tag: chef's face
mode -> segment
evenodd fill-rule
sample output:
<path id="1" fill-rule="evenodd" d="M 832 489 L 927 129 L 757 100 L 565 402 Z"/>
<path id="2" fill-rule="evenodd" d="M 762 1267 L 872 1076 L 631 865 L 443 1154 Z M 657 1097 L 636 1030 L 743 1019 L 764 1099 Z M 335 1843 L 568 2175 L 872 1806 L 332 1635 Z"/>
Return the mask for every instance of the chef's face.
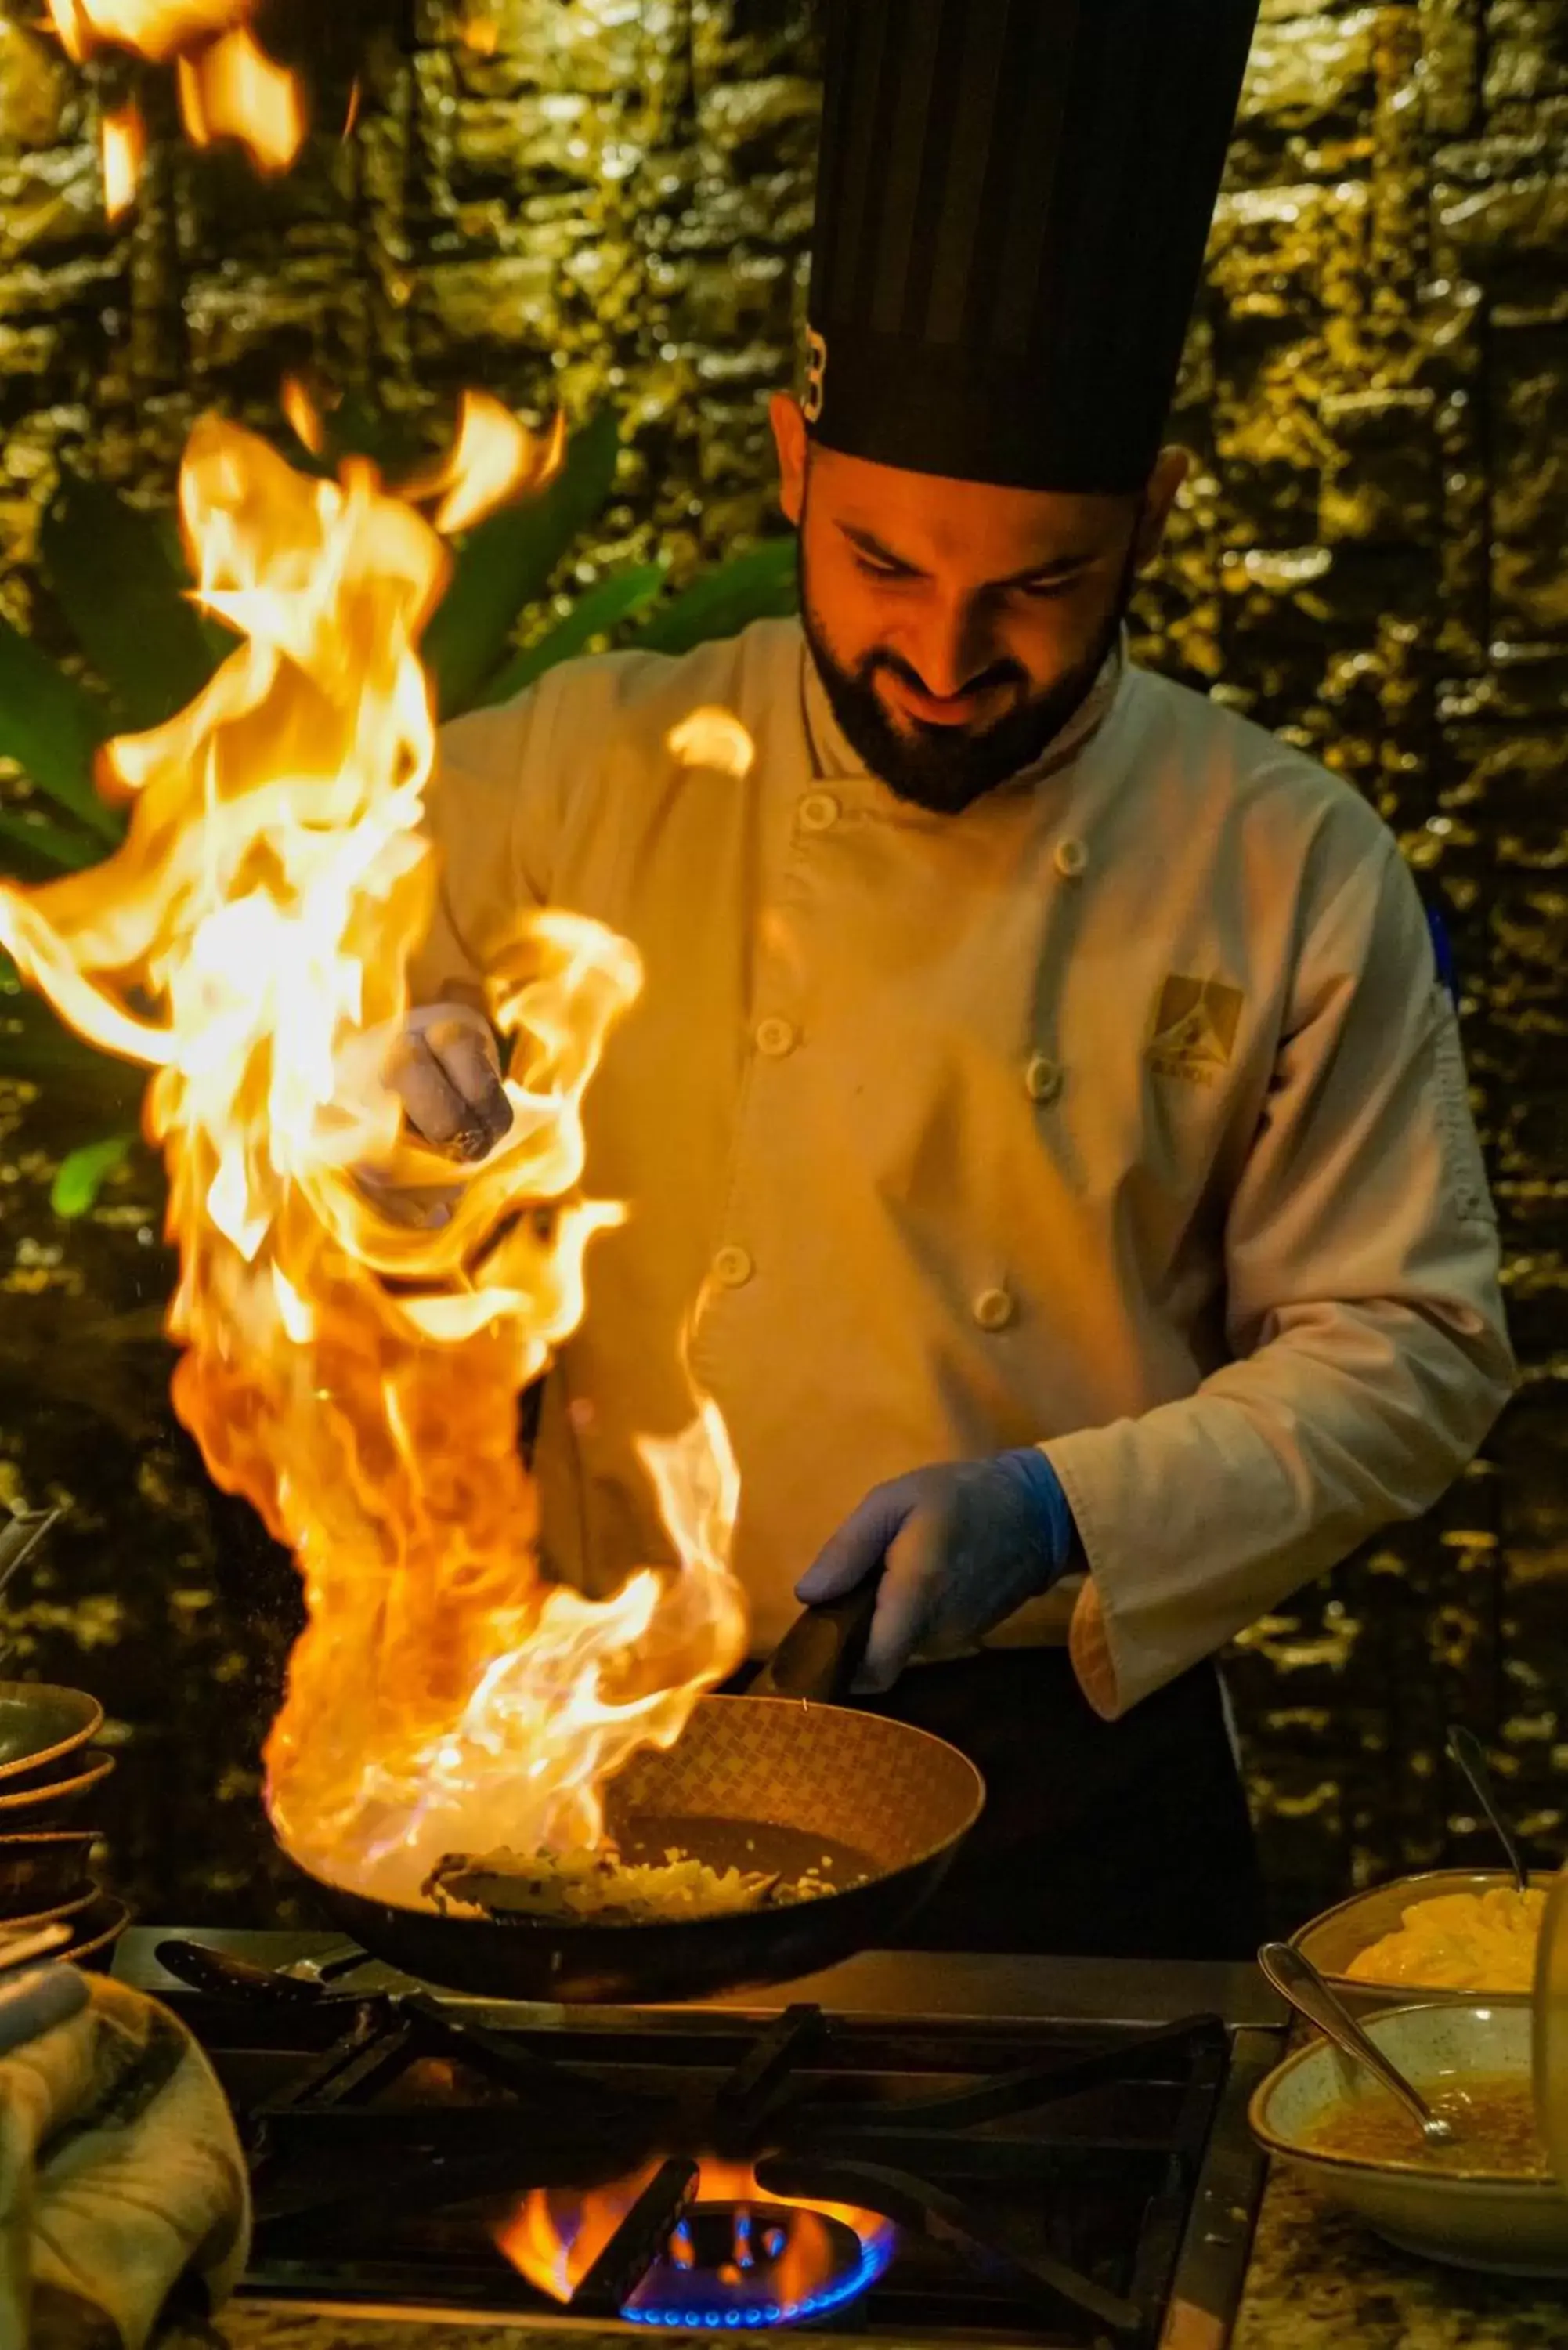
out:
<path id="1" fill-rule="evenodd" d="M 1155 553 L 1187 464 L 1184 452 L 1163 451 L 1141 498 L 1023 491 L 914 473 L 853 457 L 811 443 L 797 401 L 781 393 L 772 404 L 785 513 L 800 532 L 803 618 L 835 714 L 850 743 L 876 775 L 904 798 L 940 812 L 956 812 L 1036 760 L 1081 703 L 1116 639 L 1137 571 Z"/>

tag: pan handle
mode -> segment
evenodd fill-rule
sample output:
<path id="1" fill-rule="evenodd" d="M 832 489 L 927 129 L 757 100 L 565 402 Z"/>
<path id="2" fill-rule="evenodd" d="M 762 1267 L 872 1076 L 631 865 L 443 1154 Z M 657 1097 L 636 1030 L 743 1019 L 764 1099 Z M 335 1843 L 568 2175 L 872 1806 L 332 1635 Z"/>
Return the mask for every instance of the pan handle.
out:
<path id="1" fill-rule="evenodd" d="M 834 1704 L 846 1699 L 865 1653 L 880 1581 L 879 1571 L 841 1598 L 803 1610 L 749 1686 L 747 1695 L 779 1696 Z"/>

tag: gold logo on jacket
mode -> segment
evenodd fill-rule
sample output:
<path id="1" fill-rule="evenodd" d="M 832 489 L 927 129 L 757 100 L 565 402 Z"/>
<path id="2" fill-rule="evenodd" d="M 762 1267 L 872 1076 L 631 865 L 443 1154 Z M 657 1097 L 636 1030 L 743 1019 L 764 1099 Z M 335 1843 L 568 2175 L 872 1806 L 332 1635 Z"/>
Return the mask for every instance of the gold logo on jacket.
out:
<path id="1" fill-rule="evenodd" d="M 1244 1000 L 1241 990 L 1219 981 L 1171 975 L 1164 981 L 1157 1003 L 1148 1052 L 1149 1064 L 1158 1074 L 1211 1086 L 1232 1059 Z"/>
<path id="2" fill-rule="evenodd" d="M 826 340 L 818 331 L 808 328 L 806 337 L 807 362 L 801 400 L 802 412 L 807 423 L 814 423 L 820 418 L 825 402 L 826 375 L 828 355 Z"/>

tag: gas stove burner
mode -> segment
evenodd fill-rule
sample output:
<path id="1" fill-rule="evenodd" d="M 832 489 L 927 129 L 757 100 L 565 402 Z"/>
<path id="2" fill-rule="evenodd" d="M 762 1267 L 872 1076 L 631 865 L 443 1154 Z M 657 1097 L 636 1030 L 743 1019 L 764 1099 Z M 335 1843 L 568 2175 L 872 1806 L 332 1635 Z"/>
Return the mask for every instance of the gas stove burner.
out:
<path id="1" fill-rule="evenodd" d="M 618 2314 L 627 2322 L 655 2327 L 711 2331 L 784 2327 L 843 2308 L 867 2292 L 888 2269 L 898 2248 L 898 2230 L 878 2213 L 852 2205 L 792 2197 L 761 2189 L 750 2166 L 704 2158 L 697 2167 L 694 2187 Z M 498 2246 L 531 2282 L 567 2306 L 660 2174 L 655 2161 L 611 2187 L 589 2190 L 536 2189 L 497 2236 Z"/>
<path id="2" fill-rule="evenodd" d="M 1171 2311 L 1201 2312 L 1220 2350 L 1240 2295 L 1262 2163 L 1246 2130 L 1247 2098 L 1278 2057 L 1281 2033 L 1272 2005 L 1220 2021 L 1240 1970 L 1132 1970 L 1127 2019 L 1093 2012 L 1100 1971 L 999 1960 L 889 1954 L 842 1970 L 843 2007 L 556 2010 L 458 2000 L 410 1983 L 278 1995 L 264 1987 L 300 1957 L 299 1937 L 227 1937 L 192 1951 L 151 1929 L 129 1939 L 130 1970 L 192 2022 L 234 2104 L 252 2170 L 255 2235 L 243 2290 L 308 2311 L 441 2314 L 602 2341 L 613 2331 L 656 2345 L 745 2333 L 961 2350 L 976 2341 L 1047 2341 L 1067 2350 L 1154 2350 Z"/>
<path id="3" fill-rule="evenodd" d="M 888 2223 L 874 2223 L 866 2237 L 830 2211 L 743 2201 L 695 2205 L 671 2235 L 666 2253 L 655 2261 L 621 2314 L 628 2322 L 692 2330 L 788 2326 L 847 2304 L 869 2289 L 891 2262 L 897 2233 Z"/>

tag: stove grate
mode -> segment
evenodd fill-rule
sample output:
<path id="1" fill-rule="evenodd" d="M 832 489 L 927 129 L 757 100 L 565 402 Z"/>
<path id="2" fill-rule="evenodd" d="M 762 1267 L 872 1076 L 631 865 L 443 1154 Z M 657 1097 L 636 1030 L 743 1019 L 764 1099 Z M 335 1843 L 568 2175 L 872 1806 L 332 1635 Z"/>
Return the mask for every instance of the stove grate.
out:
<path id="1" fill-rule="evenodd" d="M 550 2030 L 494 2029 L 428 1992 L 333 1993 L 280 2008 L 204 1991 L 191 2017 L 221 2068 L 260 2082 L 237 2101 L 254 2176 L 257 2220 L 254 2282 L 267 2292 L 469 2306 L 526 2315 L 534 2291 L 498 2258 L 496 2215 L 533 2189 L 587 2193 L 653 2168 L 553 2324 L 742 2326 L 818 2321 L 873 2337 L 916 2317 L 925 2338 L 1152 2345 L 1168 2296 L 1231 2043 L 1211 2014 L 1156 2027 L 1054 2026 L 1042 2059 L 1039 2032 L 847 2023 L 803 2002 L 751 2029 L 744 2020 L 638 2015 Z M 744 2158 L 761 2201 L 855 2208 L 890 2223 L 876 2244 L 786 2311 L 760 2303 L 728 2311 L 682 2307 L 670 2266 L 708 2153 Z"/>

